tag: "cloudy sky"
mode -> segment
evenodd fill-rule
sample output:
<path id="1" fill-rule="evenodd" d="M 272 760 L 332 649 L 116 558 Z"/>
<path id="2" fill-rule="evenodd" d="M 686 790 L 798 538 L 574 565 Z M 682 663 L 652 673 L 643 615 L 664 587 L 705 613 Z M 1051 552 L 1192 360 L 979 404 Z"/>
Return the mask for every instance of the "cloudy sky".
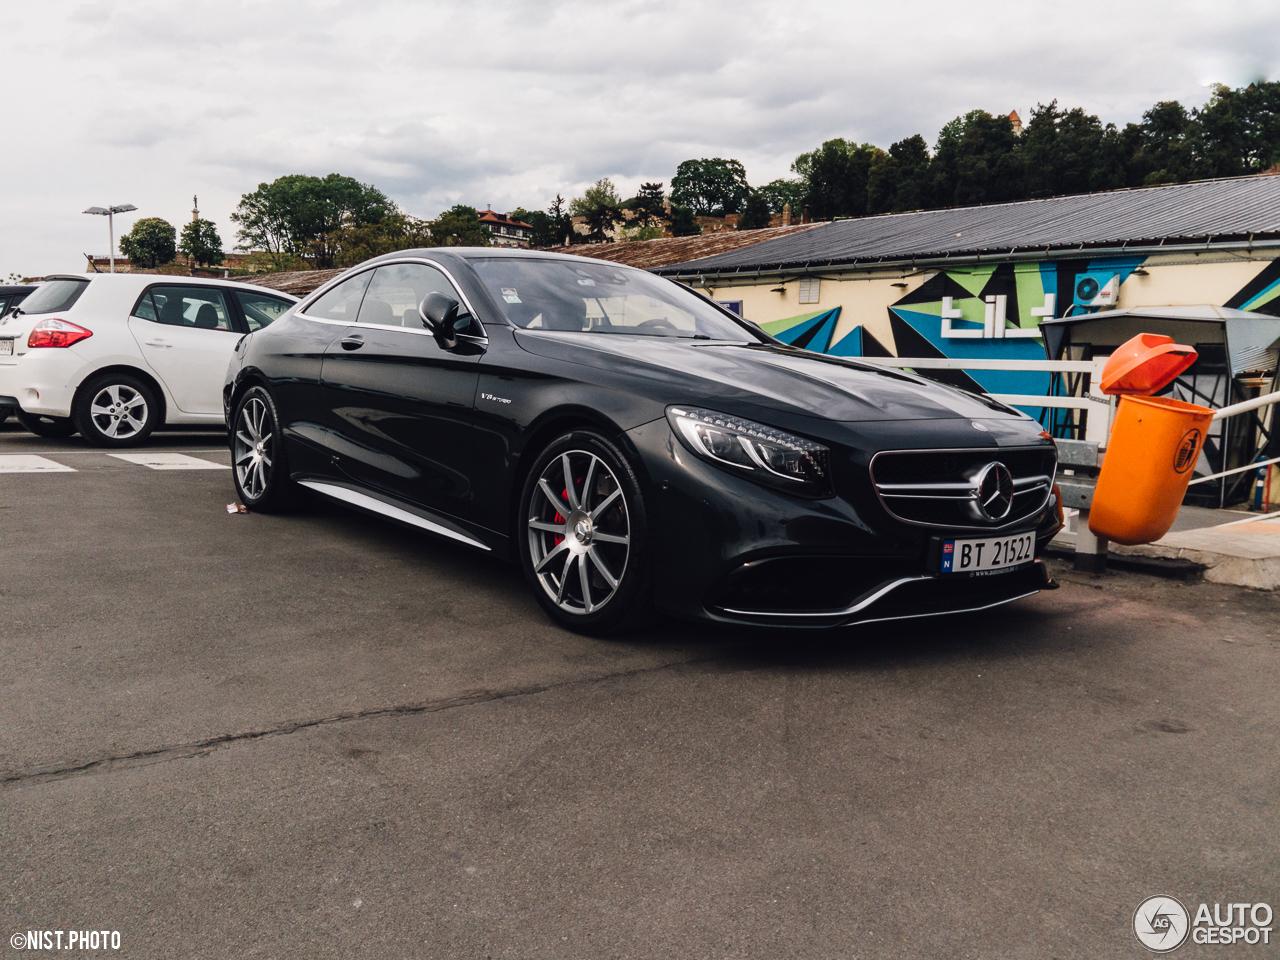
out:
<path id="1" fill-rule="evenodd" d="M 117 234 L 139 216 L 160 216 L 179 226 L 189 218 L 193 193 L 230 248 L 237 242 L 229 216 L 244 193 L 283 174 L 340 172 L 379 186 L 413 215 L 430 218 L 456 202 L 498 209 L 545 207 L 558 192 L 569 198 L 603 175 L 629 195 L 644 180 L 669 181 L 681 159 L 718 156 L 739 158 L 754 185 L 787 175 L 793 157 L 836 135 L 886 146 L 919 131 L 931 144 L 942 123 L 973 108 L 1027 115 L 1036 103 L 1057 99 L 1119 124 L 1137 119 L 1157 99 L 1202 105 L 1210 84 L 1280 78 L 1280 3 L 1210 2 L 941 3 L 611 0 L 540 2 L 396 0 L 220 0 L 5 3 L 0 112 L 5 132 L 0 157 L 0 276 L 84 270 L 83 253 L 106 253 L 106 220 L 79 212 L 91 205 L 134 203 L 140 210 L 117 220 Z"/>

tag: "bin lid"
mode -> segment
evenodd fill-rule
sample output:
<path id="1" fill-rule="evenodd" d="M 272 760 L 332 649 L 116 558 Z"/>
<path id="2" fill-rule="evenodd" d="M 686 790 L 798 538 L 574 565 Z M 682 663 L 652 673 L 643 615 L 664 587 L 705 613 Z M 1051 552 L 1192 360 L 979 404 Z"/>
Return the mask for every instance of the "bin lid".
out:
<path id="1" fill-rule="evenodd" d="M 1176 344 L 1170 336 L 1143 333 L 1127 341 L 1115 350 L 1104 367 L 1100 387 L 1104 394 L 1149 396 L 1160 391 L 1194 363 L 1198 357 L 1197 351 L 1191 346 Z"/>

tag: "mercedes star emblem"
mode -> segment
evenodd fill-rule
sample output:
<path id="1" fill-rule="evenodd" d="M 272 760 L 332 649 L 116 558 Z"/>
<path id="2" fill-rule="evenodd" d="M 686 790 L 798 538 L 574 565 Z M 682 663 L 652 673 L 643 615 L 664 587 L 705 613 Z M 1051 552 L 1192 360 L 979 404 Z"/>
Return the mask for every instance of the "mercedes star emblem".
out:
<path id="1" fill-rule="evenodd" d="M 976 477 L 978 507 L 982 514 L 990 521 L 999 521 L 1007 517 L 1011 510 L 1013 499 L 1013 478 L 1007 467 L 1001 462 L 991 462 Z"/>

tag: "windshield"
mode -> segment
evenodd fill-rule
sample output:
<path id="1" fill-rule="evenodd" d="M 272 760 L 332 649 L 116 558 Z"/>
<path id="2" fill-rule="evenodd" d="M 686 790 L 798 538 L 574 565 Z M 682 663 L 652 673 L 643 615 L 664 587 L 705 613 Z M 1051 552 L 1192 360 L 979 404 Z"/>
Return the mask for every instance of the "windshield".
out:
<path id="1" fill-rule="evenodd" d="M 88 280 L 68 279 L 53 279 L 43 283 L 18 305 L 23 314 L 43 314 L 70 309 L 88 286 Z"/>
<path id="2" fill-rule="evenodd" d="M 607 262 L 583 263 L 569 260 L 505 257 L 470 260 L 485 286 L 511 322 L 520 328 L 755 342 L 763 339 L 676 283 L 641 271 Z"/>

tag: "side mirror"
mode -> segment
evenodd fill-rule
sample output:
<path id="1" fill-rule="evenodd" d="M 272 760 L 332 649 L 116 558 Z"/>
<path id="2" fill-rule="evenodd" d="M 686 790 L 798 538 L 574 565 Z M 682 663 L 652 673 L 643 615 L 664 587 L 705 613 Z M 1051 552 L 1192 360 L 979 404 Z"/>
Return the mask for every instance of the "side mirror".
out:
<path id="1" fill-rule="evenodd" d="M 457 345 L 457 334 L 470 325 L 470 317 L 466 313 L 459 317 L 460 305 L 456 300 L 437 291 L 427 295 L 419 305 L 419 313 L 425 327 L 433 333 L 440 345 L 446 349 L 454 349 Z"/>

